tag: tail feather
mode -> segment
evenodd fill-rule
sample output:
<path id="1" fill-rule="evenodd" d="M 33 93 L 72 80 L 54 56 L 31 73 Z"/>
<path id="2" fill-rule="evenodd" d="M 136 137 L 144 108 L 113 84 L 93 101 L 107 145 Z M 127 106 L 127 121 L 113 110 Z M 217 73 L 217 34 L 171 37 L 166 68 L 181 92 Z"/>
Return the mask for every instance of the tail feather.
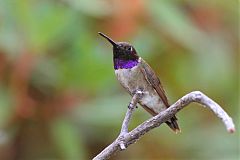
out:
<path id="1" fill-rule="evenodd" d="M 171 119 L 165 122 L 175 133 L 180 133 L 181 131 L 180 127 L 179 127 L 177 122 L 177 118 L 175 116 L 171 118 L 169 118 Z"/>

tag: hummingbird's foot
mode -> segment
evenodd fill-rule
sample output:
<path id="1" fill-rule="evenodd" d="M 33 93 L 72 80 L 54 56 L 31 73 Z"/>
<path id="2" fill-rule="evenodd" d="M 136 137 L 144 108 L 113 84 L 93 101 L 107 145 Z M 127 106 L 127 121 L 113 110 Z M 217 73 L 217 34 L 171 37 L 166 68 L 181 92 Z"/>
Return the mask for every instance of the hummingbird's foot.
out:
<path id="1" fill-rule="evenodd" d="M 128 109 L 132 109 L 130 110 L 134 109 L 134 105 L 131 101 L 128 106 Z M 137 107 L 136 106 L 136 108 L 137 108 Z"/>
<path id="2" fill-rule="evenodd" d="M 134 105 L 131 103 L 129 103 L 128 108 L 129 109 L 134 109 Z M 135 107 L 136 108 L 138 108 L 137 104 Z"/>
<path id="3" fill-rule="evenodd" d="M 133 110 L 134 108 L 138 108 L 137 104 L 142 97 L 143 95 L 143 91 L 139 89 L 140 90 L 136 90 L 133 95 L 132 99 L 128 106 L 128 110 L 129 109 Z"/>

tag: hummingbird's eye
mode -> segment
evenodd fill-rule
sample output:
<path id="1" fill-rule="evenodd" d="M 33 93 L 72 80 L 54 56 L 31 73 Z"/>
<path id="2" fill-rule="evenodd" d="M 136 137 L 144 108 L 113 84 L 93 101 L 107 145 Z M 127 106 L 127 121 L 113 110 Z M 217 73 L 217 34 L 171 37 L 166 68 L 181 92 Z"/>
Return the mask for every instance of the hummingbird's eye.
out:
<path id="1" fill-rule="evenodd" d="M 126 50 L 133 51 L 133 49 L 134 48 L 130 47 Z"/>

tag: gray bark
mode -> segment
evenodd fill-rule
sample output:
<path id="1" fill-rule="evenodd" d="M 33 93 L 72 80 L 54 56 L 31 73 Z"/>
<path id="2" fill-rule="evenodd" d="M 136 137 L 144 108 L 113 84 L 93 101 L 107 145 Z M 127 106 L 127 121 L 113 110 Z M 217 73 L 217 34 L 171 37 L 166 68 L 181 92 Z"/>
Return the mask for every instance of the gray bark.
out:
<path id="1" fill-rule="evenodd" d="M 189 104 L 193 102 L 199 103 L 200 104 L 212 110 L 215 115 L 221 119 L 225 126 L 228 132 L 232 133 L 235 131 L 235 127 L 231 117 L 215 102 L 211 99 L 199 91 L 194 91 L 192 92 L 187 94 L 181 98 L 167 109 L 155 116 L 147 120 L 138 126 L 134 129 L 132 131 L 128 132 L 128 125 L 133 111 L 139 99 L 139 95 L 137 96 L 133 96 L 133 98 L 131 102 L 132 106 L 128 108 L 125 118 L 123 122 L 121 132 L 117 139 L 111 144 L 108 146 L 100 153 L 95 157 L 94 156 L 93 160 L 104 160 L 108 159 L 119 151 L 124 150 L 130 145 L 134 143 L 142 136 L 146 133 L 155 128 L 159 126 Z"/>

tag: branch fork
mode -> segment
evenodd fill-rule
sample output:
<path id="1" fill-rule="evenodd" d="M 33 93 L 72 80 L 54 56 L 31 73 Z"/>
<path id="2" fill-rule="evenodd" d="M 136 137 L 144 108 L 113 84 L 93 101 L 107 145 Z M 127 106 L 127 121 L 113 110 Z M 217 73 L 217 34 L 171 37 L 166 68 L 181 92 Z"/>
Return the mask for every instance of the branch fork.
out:
<path id="1" fill-rule="evenodd" d="M 228 132 L 231 133 L 235 132 L 235 126 L 233 122 L 231 117 L 215 102 L 200 91 L 194 91 L 185 95 L 167 109 L 161 112 L 157 115 L 147 120 L 138 126 L 134 129 L 132 131 L 128 132 L 128 128 L 129 124 L 132 114 L 135 109 L 137 104 L 142 97 L 144 93 L 142 91 L 138 90 L 133 96 L 133 97 L 128 107 L 125 117 L 123 121 L 121 130 L 120 134 L 116 140 L 95 157 L 94 156 L 93 160 L 104 160 L 108 159 L 113 155 L 118 152 L 122 150 L 124 150 L 130 145 L 135 142 L 142 136 L 146 133 L 155 128 L 159 126 L 189 104 L 193 102 L 199 103 L 200 104 L 208 108 L 213 111 L 214 114 L 221 119 L 225 126 Z"/>

